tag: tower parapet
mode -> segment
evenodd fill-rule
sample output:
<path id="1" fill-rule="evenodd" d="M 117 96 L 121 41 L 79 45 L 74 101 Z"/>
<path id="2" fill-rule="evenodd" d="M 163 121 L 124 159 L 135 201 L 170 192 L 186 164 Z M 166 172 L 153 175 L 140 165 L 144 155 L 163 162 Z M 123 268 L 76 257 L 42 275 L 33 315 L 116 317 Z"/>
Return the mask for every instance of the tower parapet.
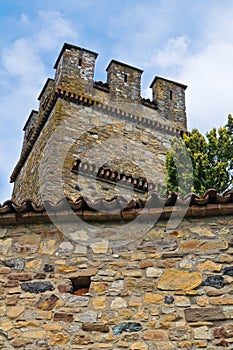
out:
<path id="1" fill-rule="evenodd" d="M 106 70 L 107 72 L 107 81 L 110 91 L 110 98 L 115 99 L 119 99 L 136 101 L 140 101 L 141 97 L 141 76 L 143 72 L 141 69 L 127 65 L 127 64 L 114 60 L 112 60 L 109 64 Z"/>
<path id="2" fill-rule="evenodd" d="M 39 102 L 39 109 L 44 111 L 49 104 L 54 91 L 54 80 L 50 78 L 48 78 L 38 98 Z"/>
<path id="3" fill-rule="evenodd" d="M 31 140 L 32 136 L 36 127 L 38 115 L 38 111 L 32 110 L 28 118 L 28 119 L 23 128 L 24 133 L 24 137 L 22 151 L 22 153 L 26 145 L 27 144 L 32 141 Z"/>
<path id="4" fill-rule="evenodd" d="M 98 55 L 98 54 L 92 51 L 72 45 L 65 43 L 62 49 L 54 66 L 56 70 L 55 79 L 55 88 L 60 88 L 71 92 L 91 95 L 91 91 L 93 87 L 93 81 L 95 66 L 95 61 Z"/>
<path id="5" fill-rule="evenodd" d="M 160 115 L 164 118 L 170 121 L 178 124 L 180 128 L 186 130 L 187 126 L 186 116 L 185 97 L 185 91 L 187 86 L 180 83 L 156 76 L 150 86 L 152 89 L 152 97 L 154 102 L 156 102 Z"/>

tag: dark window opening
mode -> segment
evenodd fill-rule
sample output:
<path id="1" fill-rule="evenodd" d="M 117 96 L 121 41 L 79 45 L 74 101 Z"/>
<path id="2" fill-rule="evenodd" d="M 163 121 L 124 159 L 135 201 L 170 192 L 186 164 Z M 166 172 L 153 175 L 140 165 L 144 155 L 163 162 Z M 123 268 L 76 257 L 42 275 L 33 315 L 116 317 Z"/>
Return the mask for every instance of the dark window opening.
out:
<path id="1" fill-rule="evenodd" d="M 127 74 L 124 74 L 124 82 L 127 83 L 128 79 L 128 78 Z"/>
<path id="2" fill-rule="evenodd" d="M 82 58 L 79 58 L 78 66 L 80 66 L 81 68 L 82 62 Z"/>
<path id="3" fill-rule="evenodd" d="M 80 277 L 70 278 L 70 279 L 72 283 L 73 289 L 73 293 L 74 295 L 78 295 L 80 296 L 85 294 L 89 292 L 89 288 L 90 288 L 91 281 L 90 277 L 87 277 L 84 276 Z"/>
<path id="4" fill-rule="evenodd" d="M 173 98 L 173 92 L 174 91 L 170 90 L 170 100 L 174 99 Z"/>

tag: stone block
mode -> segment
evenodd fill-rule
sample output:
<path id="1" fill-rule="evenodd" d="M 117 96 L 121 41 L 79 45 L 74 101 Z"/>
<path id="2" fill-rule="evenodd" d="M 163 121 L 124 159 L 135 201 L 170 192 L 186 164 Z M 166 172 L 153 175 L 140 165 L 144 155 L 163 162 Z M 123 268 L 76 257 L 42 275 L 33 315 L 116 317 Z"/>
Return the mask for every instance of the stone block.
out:
<path id="1" fill-rule="evenodd" d="M 52 291 L 54 290 L 54 286 L 49 282 L 45 281 L 47 282 L 41 282 L 23 283 L 22 282 L 21 287 L 24 291 L 32 293 L 43 293 L 47 291 Z"/>
<path id="2" fill-rule="evenodd" d="M 164 290 L 181 290 L 186 291 L 191 290 L 199 286 L 202 282 L 202 274 L 198 272 L 190 272 L 188 271 L 171 269 L 164 272 L 161 276 L 158 283 L 158 288 Z"/>
<path id="3" fill-rule="evenodd" d="M 88 332 L 95 332 L 108 333 L 109 331 L 109 326 L 108 326 L 104 324 L 87 323 L 83 323 L 82 326 L 82 330 Z"/>
<path id="4" fill-rule="evenodd" d="M 143 332 L 143 338 L 146 340 L 160 342 L 167 342 L 169 340 L 168 337 L 167 332 L 163 330 L 148 330 Z"/>
<path id="5" fill-rule="evenodd" d="M 18 317 L 24 312 L 25 308 L 24 306 L 13 306 L 7 311 L 6 315 L 10 318 L 16 318 Z"/>
<path id="6" fill-rule="evenodd" d="M 59 298 L 56 295 L 52 294 L 52 295 L 40 298 L 40 300 L 36 302 L 35 306 L 42 310 L 48 310 L 46 311 L 52 310 L 55 306 Z"/>
<path id="7" fill-rule="evenodd" d="M 226 316 L 225 315 L 220 308 L 216 307 L 205 307 L 201 308 L 189 308 L 184 310 L 186 322 L 193 322 L 214 321 L 222 321 L 226 320 Z"/>
<path id="8" fill-rule="evenodd" d="M 124 332 L 138 332 L 142 330 L 142 326 L 141 323 L 137 322 L 125 322 L 118 324 L 113 327 L 113 331 L 115 335 L 118 335 Z"/>
<path id="9" fill-rule="evenodd" d="M 25 281 L 27 281 L 32 280 L 32 275 L 29 273 L 22 273 L 14 274 L 14 273 L 8 276 L 9 280 Z"/>
<path id="10" fill-rule="evenodd" d="M 61 313 L 62 312 L 58 312 L 54 313 L 54 322 L 62 321 L 65 322 L 72 323 L 74 320 L 73 314 Z"/>
<path id="11" fill-rule="evenodd" d="M 103 241 L 90 244 L 92 249 L 95 254 L 106 254 L 108 252 L 109 242 L 110 241 L 104 240 Z"/>

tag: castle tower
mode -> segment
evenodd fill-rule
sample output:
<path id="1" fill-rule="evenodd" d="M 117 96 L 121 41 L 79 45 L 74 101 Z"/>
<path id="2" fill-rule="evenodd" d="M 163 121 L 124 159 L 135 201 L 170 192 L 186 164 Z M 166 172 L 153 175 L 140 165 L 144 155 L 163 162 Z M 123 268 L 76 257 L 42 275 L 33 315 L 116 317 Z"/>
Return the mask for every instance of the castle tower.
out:
<path id="1" fill-rule="evenodd" d="M 174 136 L 182 136 L 186 130 L 185 93 L 186 86 L 162 78 L 156 77 L 151 85 L 153 93 L 153 99 L 142 99 L 141 94 L 141 80 L 142 70 L 124 63 L 114 60 L 110 62 L 107 68 L 107 82 L 94 82 L 95 61 L 98 54 L 89 50 L 65 43 L 58 57 L 54 66 L 56 70 L 54 79 L 48 78 L 38 98 L 39 102 L 39 110 L 31 112 L 24 128 L 25 135 L 21 154 L 11 176 L 11 182 L 14 182 L 13 199 L 19 201 L 29 198 L 37 202 L 41 202 L 41 189 L 46 188 L 48 193 L 52 195 L 51 201 L 56 202 L 63 197 L 71 197 L 73 201 L 80 196 L 80 190 L 96 188 L 87 195 L 91 197 L 96 193 L 101 197 L 119 195 L 113 191 L 117 182 L 127 181 L 137 190 L 144 195 L 148 188 L 149 178 L 159 181 L 159 185 L 164 182 L 165 160 L 165 155 L 169 147 L 169 139 Z M 85 173 L 90 180 L 87 186 L 84 182 L 80 187 L 77 182 L 80 172 Z M 112 188 L 107 188 L 106 184 L 95 187 L 94 182 L 97 176 L 100 181 L 113 184 Z M 61 193 L 57 189 L 57 179 L 63 180 Z M 101 160 L 102 164 L 96 164 Z"/>

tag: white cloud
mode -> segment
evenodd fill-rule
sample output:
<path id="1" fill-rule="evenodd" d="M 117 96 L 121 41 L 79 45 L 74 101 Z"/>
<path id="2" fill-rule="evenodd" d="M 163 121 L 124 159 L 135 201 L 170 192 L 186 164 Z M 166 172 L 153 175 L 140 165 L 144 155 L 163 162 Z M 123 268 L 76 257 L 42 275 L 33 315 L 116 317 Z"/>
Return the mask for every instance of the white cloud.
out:
<path id="1" fill-rule="evenodd" d="M 140 67 L 143 65 L 145 60 L 150 56 L 154 49 L 162 39 L 164 37 L 171 31 L 174 21 L 172 9 L 175 11 L 174 4 L 169 1 L 152 1 L 138 2 L 132 7 L 132 3 L 124 1 L 121 13 L 117 16 L 109 16 L 108 31 L 108 35 L 114 42 L 114 46 L 113 50 L 114 54 L 117 59 L 124 60 L 136 64 Z"/>
<path id="2" fill-rule="evenodd" d="M 77 42 L 77 33 L 74 29 L 71 23 L 64 18 L 58 11 L 39 11 L 39 19 L 41 24 L 40 29 L 36 34 L 35 38 L 37 50 L 42 50 L 51 51 L 57 48 L 58 45 L 61 45 L 65 38 L 69 38 L 69 40 L 74 40 L 72 41 Z"/>
<path id="3" fill-rule="evenodd" d="M 218 127 L 225 124 L 228 112 L 233 114 L 232 91 L 233 71 L 232 67 L 233 57 L 233 3 L 229 1 L 197 1 L 191 4 L 181 1 L 164 0 L 164 1 L 153 2 L 147 7 L 148 1 L 142 4 L 137 3 L 130 11 L 125 8 L 120 20 L 117 16 L 112 22 L 111 35 L 113 39 L 117 38 L 114 51 L 118 59 L 145 69 L 142 78 L 143 96 L 151 98 L 151 92 L 148 86 L 153 79 L 155 75 L 161 75 L 169 79 L 176 80 L 189 86 L 186 91 L 187 111 L 189 129 L 195 127 L 204 133 L 210 130 L 214 126 Z M 117 33 L 125 33 L 119 39 Z"/>
<path id="4" fill-rule="evenodd" d="M 23 24 L 29 24 L 30 22 L 28 16 L 24 13 L 22 13 L 21 16 L 21 20 Z"/>
<path id="5" fill-rule="evenodd" d="M 232 90 L 233 72 L 232 68 L 233 56 L 233 28 L 232 21 L 229 20 L 229 8 L 226 13 L 222 10 L 221 14 L 218 19 L 218 23 L 216 25 L 216 9 L 206 23 L 203 31 L 203 35 L 194 42 L 186 36 L 174 37 L 169 38 L 162 48 L 155 51 L 150 60 L 145 62 L 145 66 L 156 71 L 157 69 L 160 74 L 167 78 L 181 82 L 189 86 L 186 93 L 188 124 L 190 129 L 195 127 L 204 133 L 215 127 L 221 126 L 225 124 L 228 113 L 233 113 L 232 94 Z M 230 12 L 231 19 L 233 15 L 233 5 Z"/>
<path id="6" fill-rule="evenodd" d="M 155 51 L 149 58 L 149 60 L 144 63 L 144 66 L 149 68 L 150 67 L 159 66 L 162 72 L 166 72 L 167 75 L 169 71 L 171 74 L 175 74 L 181 70 L 186 59 L 188 52 L 189 43 L 187 37 L 182 36 L 175 38 L 170 38 L 166 44 L 163 48 Z"/>
<path id="7" fill-rule="evenodd" d="M 2 62 L 3 68 L 6 72 L 9 77 L 18 78 L 25 84 L 29 83 L 32 84 L 41 76 L 44 78 L 45 74 L 45 67 L 40 57 L 36 51 L 35 47 L 31 45 L 30 41 L 24 38 L 22 38 L 17 40 L 13 43 L 11 47 L 4 48 L 2 54 Z"/>
<path id="8" fill-rule="evenodd" d="M 11 194 L 12 188 L 9 184 L 9 177 L 18 159 L 21 149 L 23 133 L 21 130 L 29 114 L 32 109 L 37 109 L 38 103 L 37 98 L 48 76 L 48 69 L 45 64 L 44 60 L 46 53 L 54 50 L 54 58 L 57 55 L 64 41 L 74 41 L 78 33 L 73 28 L 71 22 L 67 20 L 58 12 L 49 12 L 41 11 L 36 19 L 30 19 L 28 15 L 23 14 L 20 19 L 21 25 L 25 25 L 29 31 L 31 35 L 18 38 L 9 45 L 6 45 L 2 48 L 0 56 L 0 85 L 1 93 L 0 97 L 1 111 L 1 118 L 0 161 L 1 169 L 0 192 L 0 202 L 10 198 Z"/>
<path id="9" fill-rule="evenodd" d="M 187 102 L 188 112 L 188 119 L 190 127 L 196 126 L 203 132 L 210 130 L 214 126 L 218 127 L 225 124 L 227 115 L 229 113 L 233 113 L 232 94 L 232 89 L 233 73 L 232 69 L 233 55 L 233 42 L 232 44 L 220 42 L 213 42 L 215 43 L 210 43 L 199 53 L 194 55 L 190 55 L 182 68 L 182 70 L 178 76 L 178 79 L 185 80 L 189 85 Z"/>

